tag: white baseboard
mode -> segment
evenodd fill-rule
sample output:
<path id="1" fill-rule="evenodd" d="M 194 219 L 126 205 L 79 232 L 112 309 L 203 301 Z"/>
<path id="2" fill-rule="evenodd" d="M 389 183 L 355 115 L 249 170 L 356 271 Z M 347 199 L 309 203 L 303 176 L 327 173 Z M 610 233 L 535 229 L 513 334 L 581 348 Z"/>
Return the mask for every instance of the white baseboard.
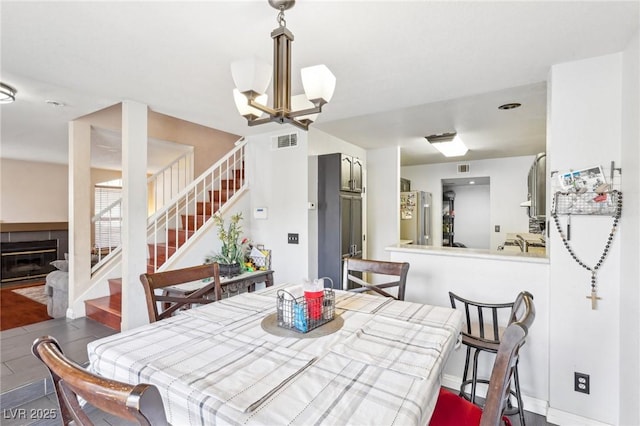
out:
<path id="1" fill-rule="evenodd" d="M 575 414 L 556 409 L 549 407 L 547 415 L 547 422 L 555 424 L 565 426 L 609 426 L 609 424 L 600 422 L 592 419 L 579 416 Z"/>
<path id="2" fill-rule="evenodd" d="M 582 417 L 576 414 L 552 408 L 548 406 L 548 401 L 538 399 L 522 394 L 523 404 L 526 410 L 545 417 L 547 422 L 557 425 L 566 426 L 610 426 L 609 424 L 600 422 L 589 418 Z M 444 374 L 442 380 L 442 386 L 452 389 L 459 389 L 462 382 L 461 377 Z M 487 385 L 483 384 L 477 384 L 477 391 L 478 395 L 485 395 L 487 390 Z"/>
<path id="3" fill-rule="evenodd" d="M 542 400 L 525 395 L 527 394 L 522 394 L 523 404 L 526 410 L 542 416 L 547 417 L 548 407 L 548 401 Z M 455 389 L 459 389 L 462 382 L 462 378 L 457 376 L 447 375 L 443 375 L 442 385 L 448 388 Z M 477 395 L 483 396 L 486 395 L 488 385 L 479 383 L 477 386 Z"/>

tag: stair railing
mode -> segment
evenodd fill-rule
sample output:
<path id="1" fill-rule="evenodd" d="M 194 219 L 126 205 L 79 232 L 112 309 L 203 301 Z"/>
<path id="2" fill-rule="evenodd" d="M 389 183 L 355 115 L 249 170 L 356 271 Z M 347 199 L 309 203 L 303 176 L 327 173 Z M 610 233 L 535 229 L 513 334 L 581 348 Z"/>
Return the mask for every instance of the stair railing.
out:
<path id="1" fill-rule="evenodd" d="M 121 209 L 122 198 L 119 198 L 103 209 L 91 218 L 95 234 L 94 239 L 95 242 L 91 257 L 91 262 L 92 266 L 91 271 L 93 273 L 102 265 L 108 261 L 121 247 L 122 207 Z"/>
<path id="2" fill-rule="evenodd" d="M 91 261 L 92 267 L 92 274 L 113 257 L 120 251 L 121 231 L 122 226 L 121 207 L 122 198 L 121 197 L 92 217 L 91 221 L 94 225 L 94 238 L 96 242 L 93 249 Z M 165 200 L 170 200 L 193 180 L 193 150 L 182 155 L 151 176 L 147 179 L 148 187 L 151 188 L 149 196 L 153 198 L 153 204 L 150 214 L 161 208 Z"/>
<path id="3" fill-rule="evenodd" d="M 150 215 L 156 212 L 172 199 L 192 182 L 194 178 L 194 155 L 193 150 L 184 154 L 148 178 L 150 192 L 149 197 L 152 198 L 152 203 L 149 213 Z"/>
<path id="4" fill-rule="evenodd" d="M 222 205 L 222 187 L 227 185 L 227 179 L 232 180 L 236 193 L 228 201 L 235 197 L 240 190 L 244 189 L 245 181 L 243 168 L 246 142 L 240 139 L 232 150 L 214 164 L 197 179 L 193 181 L 193 153 L 187 153 L 149 178 L 148 183 L 155 183 L 161 180 L 161 187 L 174 189 L 171 197 L 167 197 L 167 192 L 163 192 L 162 197 L 168 201 L 162 204 L 154 202 L 154 210 L 149 217 L 147 232 L 149 244 L 149 257 L 154 259 L 154 271 L 159 267 L 159 256 L 166 260 L 200 228 Z M 103 247 L 94 247 L 91 272 L 94 273 L 118 254 L 121 250 L 120 240 L 122 220 L 120 216 L 121 198 L 91 218 L 92 223 L 104 224 L 104 234 L 108 235 L 108 241 L 114 241 Z M 218 191 L 218 202 L 213 202 L 214 191 Z M 197 214 L 197 218 L 192 221 L 186 215 Z M 164 243 L 164 250 L 159 250 L 159 243 Z M 239 176 L 235 169 L 243 171 Z M 209 196 L 209 190 L 211 194 L 209 202 L 205 202 Z M 190 183 L 185 182 L 191 174 Z"/>
<path id="5" fill-rule="evenodd" d="M 246 142 L 241 139 L 233 149 L 185 188 L 168 203 L 149 218 L 148 225 L 149 266 L 155 271 L 182 247 L 226 204 L 235 200 L 246 187 L 246 181 L 244 173 L 244 166 Z"/>

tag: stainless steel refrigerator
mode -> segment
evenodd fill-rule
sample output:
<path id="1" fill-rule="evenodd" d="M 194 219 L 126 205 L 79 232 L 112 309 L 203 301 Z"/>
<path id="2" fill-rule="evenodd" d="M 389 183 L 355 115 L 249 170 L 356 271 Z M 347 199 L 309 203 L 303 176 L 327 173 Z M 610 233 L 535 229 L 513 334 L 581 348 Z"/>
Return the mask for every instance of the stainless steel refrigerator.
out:
<path id="1" fill-rule="evenodd" d="M 431 194 L 423 191 L 411 191 L 407 192 L 401 192 L 400 201 L 400 240 L 410 240 L 412 244 L 421 245 L 433 245 L 432 234 L 432 198 Z"/>

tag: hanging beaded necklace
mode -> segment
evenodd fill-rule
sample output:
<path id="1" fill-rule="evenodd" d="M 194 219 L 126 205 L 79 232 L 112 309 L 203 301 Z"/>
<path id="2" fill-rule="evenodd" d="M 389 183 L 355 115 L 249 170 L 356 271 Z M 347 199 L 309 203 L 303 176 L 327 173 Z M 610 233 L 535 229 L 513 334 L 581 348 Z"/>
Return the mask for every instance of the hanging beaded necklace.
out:
<path id="1" fill-rule="evenodd" d="M 597 296 L 596 275 L 607 255 L 617 228 L 619 220 L 621 216 L 622 206 L 622 192 L 615 190 L 610 193 L 616 201 L 613 224 L 603 251 L 595 266 L 591 267 L 586 264 L 581 260 L 577 256 L 570 245 L 567 237 L 562 230 L 556 210 L 552 214 L 555 224 L 563 243 L 568 252 L 579 265 L 591 273 L 591 295 L 586 297 L 592 301 L 592 309 L 596 309 L 597 300 L 602 298 Z"/>

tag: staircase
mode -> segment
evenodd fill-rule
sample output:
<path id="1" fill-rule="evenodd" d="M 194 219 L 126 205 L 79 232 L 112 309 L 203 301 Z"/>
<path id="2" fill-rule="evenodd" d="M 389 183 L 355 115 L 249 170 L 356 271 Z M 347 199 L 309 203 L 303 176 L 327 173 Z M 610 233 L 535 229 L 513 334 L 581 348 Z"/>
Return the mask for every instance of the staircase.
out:
<path id="1" fill-rule="evenodd" d="M 214 165 L 177 196 L 171 203 L 150 217 L 148 225 L 148 252 L 147 273 L 156 272 L 197 233 L 214 214 L 220 210 L 246 187 L 244 167 L 244 143 L 242 143 Z M 115 330 L 120 331 L 122 298 L 122 279 L 109 279 L 109 296 L 84 301 L 87 316 Z"/>

